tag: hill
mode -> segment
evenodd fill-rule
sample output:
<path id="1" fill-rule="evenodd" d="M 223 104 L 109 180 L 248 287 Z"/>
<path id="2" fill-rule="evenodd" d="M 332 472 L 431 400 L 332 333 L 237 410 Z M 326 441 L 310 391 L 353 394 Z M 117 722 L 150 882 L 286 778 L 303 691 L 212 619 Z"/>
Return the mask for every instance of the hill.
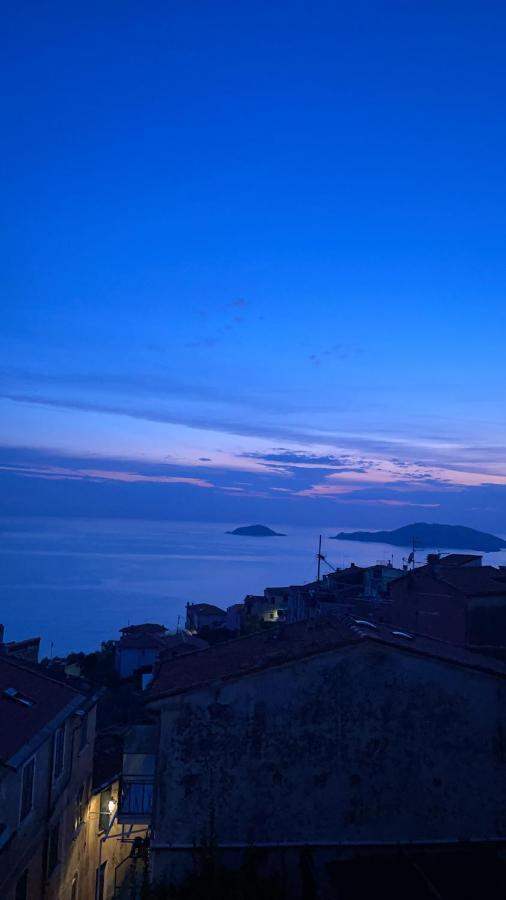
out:
<path id="1" fill-rule="evenodd" d="M 397 546 L 410 547 L 414 539 L 416 546 L 444 549 L 476 550 L 486 552 L 493 552 L 506 548 L 506 541 L 494 535 L 463 526 L 446 525 L 422 523 L 415 523 L 391 531 L 339 533 L 332 538 L 341 540 L 391 544 Z"/>
<path id="2" fill-rule="evenodd" d="M 283 534 L 278 533 L 263 525 L 252 525 L 250 526 L 239 527 L 232 531 L 228 531 L 225 533 L 234 535 L 249 536 L 267 537 L 274 536 L 287 536 Z"/>

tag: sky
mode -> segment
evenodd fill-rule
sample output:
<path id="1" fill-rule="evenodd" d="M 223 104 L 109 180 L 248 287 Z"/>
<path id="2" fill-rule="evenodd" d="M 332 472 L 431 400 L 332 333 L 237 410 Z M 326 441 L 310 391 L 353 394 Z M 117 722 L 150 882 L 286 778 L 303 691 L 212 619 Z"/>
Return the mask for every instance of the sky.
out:
<path id="1" fill-rule="evenodd" d="M 506 9 L 498 2 L 235 2 L 18 2 L 4 15 L 1 42 L 2 141 L 0 391 L 0 515 L 86 515 L 333 524 L 378 528 L 426 520 L 465 524 L 506 533 L 505 335 L 506 331 L 506 185 L 505 181 Z"/>

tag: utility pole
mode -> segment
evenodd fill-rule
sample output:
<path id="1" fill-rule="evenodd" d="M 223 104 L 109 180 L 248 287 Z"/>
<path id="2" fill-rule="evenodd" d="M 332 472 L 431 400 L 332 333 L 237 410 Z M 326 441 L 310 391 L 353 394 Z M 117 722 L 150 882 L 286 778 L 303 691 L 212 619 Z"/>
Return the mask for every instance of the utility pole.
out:
<path id="1" fill-rule="evenodd" d="M 321 561 L 322 557 L 321 551 L 322 537 L 320 533 L 319 540 L 319 544 L 317 558 L 317 581 L 319 584 L 320 580 Z"/>

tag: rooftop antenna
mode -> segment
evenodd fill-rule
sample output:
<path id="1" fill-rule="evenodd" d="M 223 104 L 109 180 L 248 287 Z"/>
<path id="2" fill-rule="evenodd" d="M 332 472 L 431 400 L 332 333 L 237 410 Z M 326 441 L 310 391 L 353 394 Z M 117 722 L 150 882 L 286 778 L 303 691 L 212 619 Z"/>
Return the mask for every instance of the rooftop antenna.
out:
<path id="1" fill-rule="evenodd" d="M 412 572 L 415 568 L 415 562 L 416 564 L 415 555 L 416 548 L 415 539 L 413 535 L 412 544 L 412 549 L 408 557 L 404 557 L 403 560 L 407 565 L 407 569 L 410 565 Z"/>
<path id="2" fill-rule="evenodd" d="M 332 571 L 336 571 L 335 567 L 331 565 L 328 561 L 326 557 L 322 552 L 322 537 L 320 534 L 319 539 L 319 544 L 317 556 L 317 582 L 320 582 L 321 578 L 321 562 L 324 562 Z"/>

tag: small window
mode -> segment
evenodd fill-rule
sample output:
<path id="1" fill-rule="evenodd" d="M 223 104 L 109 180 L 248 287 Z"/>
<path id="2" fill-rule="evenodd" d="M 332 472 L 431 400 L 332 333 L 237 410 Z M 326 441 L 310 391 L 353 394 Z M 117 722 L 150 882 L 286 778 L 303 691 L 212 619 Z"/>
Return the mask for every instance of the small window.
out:
<path id="1" fill-rule="evenodd" d="M 82 750 L 86 745 L 88 741 L 88 715 L 86 712 L 83 717 L 81 722 L 80 737 L 80 742 L 79 749 Z"/>
<path id="2" fill-rule="evenodd" d="M 63 724 L 56 732 L 54 736 L 54 756 L 53 779 L 55 781 L 60 777 L 63 771 L 64 765 L 65 730 L 65 726 Z"/>
<path id="3" fill-rule="evenodd" d="M 78 831 L 84 822 L 85 798 L 84 784 L 79 790 L 76 795 L 75 808 L 75 823 L 74 827 L 76 832 Z"/>
<path id="4" fill-rule="evenodd" d="M 70 900 L 78 900 L 78 873 L 75 873 L 72 880 Z"/>
<path id="5" fill-rule="evenodd" d="M 33 758 L 23 767 L 22 779 L 21 800 L 20 817 L 20 821 L 24 820 L 32 809 L 33 803 L 34 770 L 35 768 L 35 758 Z"/>
<path id="6" fill-rule="evenodd" d="M 28 869 L 26 869 L 18 881 L 16 885 L 15 896 L 15 900 L 27 900 L 28 876 Z"/>
<path id="7" fill-rule="evenodd" d="M 49 837 L 47 861 L 47 872 L 50 876 L 59 861 L 58 855 L 59 853 L 59 836 L 60 824 L 58 821 L 50 831 Z"/>
<path id="8" fill-rule="evenodd" d="M 99 831 L 102 832 L 107 831 L 110 825 L 111 815 L 109 807 L 111 800 L 111 789 L 107 788 L 101 792 L 100 797 Z"/>

